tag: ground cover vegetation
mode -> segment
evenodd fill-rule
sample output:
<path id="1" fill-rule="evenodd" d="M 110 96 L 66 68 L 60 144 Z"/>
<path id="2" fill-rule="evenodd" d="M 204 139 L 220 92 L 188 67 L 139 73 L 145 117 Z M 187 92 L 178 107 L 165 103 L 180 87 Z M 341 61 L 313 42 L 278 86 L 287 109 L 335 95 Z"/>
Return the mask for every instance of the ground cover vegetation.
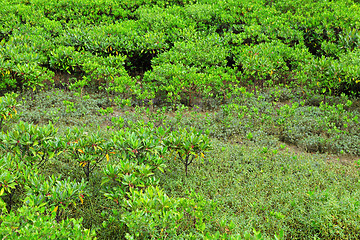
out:
<path id="1" fill-rule="evenodd" d="M 360 239 L 360 103 L 359 99 L 360 79 L 360 14 L 358 2 L 348 0 L 326 1 L 288 1 L 138 0 L 124 1 L 108 0 L 86 1 L 2 0 L 0 11 L 0 118 L 0 239 L 7 239 L 334 239 Z"/>

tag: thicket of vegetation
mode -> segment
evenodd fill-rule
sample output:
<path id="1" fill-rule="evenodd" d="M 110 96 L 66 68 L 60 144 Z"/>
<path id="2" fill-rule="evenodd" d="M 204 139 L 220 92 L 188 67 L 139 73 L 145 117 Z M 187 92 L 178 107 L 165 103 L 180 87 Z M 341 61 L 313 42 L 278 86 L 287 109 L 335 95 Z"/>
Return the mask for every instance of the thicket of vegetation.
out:
<path id="1" fill-rule="evenodd" d="M 304 88 L 310 91 L 330 94 L 342 92 L 357 92 L 360 80 L 359 69 L 359 5 L 351 1 L 215 1 L 211 0 L 195 1 L 120 1 L 110 0 L 88 1 L 39 1 L 2 1 L 0 35 L 0 51 L 1 89 L 29 89 L 35 91 L 46 85 L 51 87 L 54 80 L 57 86 L 63 84 L 67 87 L 81 91 L 85 87 L 90 86 L 102 89 L 110 93 L 116 92 L 120 101 L 133 100 L 164 101 L 175 103 L 181 102 L 192 105 L 196 97 L 227 97 L 236 85 L 252 84 L 254 89 L 281 83 Z"/>
<path id="2" fill-rule="evenodd" d="M 2 0 L 0 11 L 0 90 L 4 93 L 0 100 L 0 236 L 4 239 L 234 239 L 360 239 L 360 179 L 359 175 L 360 155 L 359 93 L 360 85 L 360 5 L 355 1 L 346 0 L 328 1 L 311 1 L 179 0 L 175 1 L 155 0 L 78 0 L 64 1 L 24 0 Z"/>

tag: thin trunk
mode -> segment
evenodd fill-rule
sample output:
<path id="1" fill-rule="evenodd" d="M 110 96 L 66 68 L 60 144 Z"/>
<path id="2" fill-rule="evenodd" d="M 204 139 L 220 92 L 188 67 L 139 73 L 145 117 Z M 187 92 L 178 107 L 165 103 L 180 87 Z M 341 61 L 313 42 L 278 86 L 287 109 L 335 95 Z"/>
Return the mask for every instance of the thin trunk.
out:
<path id="1" fill-rule="evenodd" d="M 9 207 L 8 211 L 10 212 L 12 208 L 13 201 L 12 201 L 14 193 L 13 190 L 9 195 Z M 15 189 L 14 190 L 15 192 Z"/>

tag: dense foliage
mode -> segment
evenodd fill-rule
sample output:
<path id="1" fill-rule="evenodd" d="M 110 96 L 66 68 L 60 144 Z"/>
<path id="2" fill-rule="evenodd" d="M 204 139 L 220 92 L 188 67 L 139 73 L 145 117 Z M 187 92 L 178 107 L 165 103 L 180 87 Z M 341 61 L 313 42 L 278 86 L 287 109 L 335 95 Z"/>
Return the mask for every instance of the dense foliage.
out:
<path id="1" fill-rule="evenodd" d="M 360 103 L 358 98 L 360 86 L 360 14 L 358 1 L 347 0 L 327 1 L 295 0 L 291 1 L 201 0 L 75 0 L 67 1 L 21 0 L 2 0 L 0 11 L 0 89 L 4 94 L 0 98 L 0 239 L 258 239 L 360 239 L 360 225 L 360 158 Z"/>
<path id="2" fill-rule="evenodd" d="M 55 86 L 76 89 L 82 92 L 84 87 L 91 87 L 113 93 L 117 93 L 119 102 L 126 104 L 141 100 L 151 104 L 158 104 L 160 100 L 172 103 L 180 102 L 192 105 L 200 98 L 226 98 L 235 85 L 251 86 L 255 89 L 276 83 L 290 84 L 314 92 L 320 92 L 330 95 L 344 91 L 358 93 L 360 77 L 359 66 L 360 47 L 359 26 L 359 5 L 351 0 L 325 1 L 244 1 L 240 0 L 221 1 L 205 0 L 161 1 L 120 1 L 110 0 L 88 1 L 84 0 L 56 1 L 31 0 L 27 1 L 3 1 L 0 16 L 0 89 L 18 89 L 36 91 L 43 87 Z"/>

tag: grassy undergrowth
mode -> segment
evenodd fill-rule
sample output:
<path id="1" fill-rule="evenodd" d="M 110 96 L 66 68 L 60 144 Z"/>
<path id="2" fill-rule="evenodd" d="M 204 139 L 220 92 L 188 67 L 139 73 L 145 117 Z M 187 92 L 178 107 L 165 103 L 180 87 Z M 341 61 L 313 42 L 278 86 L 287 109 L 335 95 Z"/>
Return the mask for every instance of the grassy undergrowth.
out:
<path id="1" fill-rule="evenodd" d="M 295 154 L 279 147 L 266 148 L 252 144 L 247 145 L 229 144 L 214 139 L 215 150 L 210 152 L 206 162 L 193 165 L 190 177 L 185 178 L 180 164 L 174 160 L 169 163 L 169 168 L 166 174 L 161 176 L 162 185 L 170 195 L 183 196 L 186 191 L 194 191 L 216 205 L 216 209 L 209 213 L 211 223 L 207 226 L 213 231 L 220 230 L 224 231 L 231 220 L 236 227 L 232 231 L 237 232 L 254 228 L 269 236 L 284 230 L 288 239 L 309 239 L 358 238 L 359 226 L 357 222 L 359 210 L 359 174 L 353 165 L 345 167 L 336 163 L 328 163 L 319 155 L 312 156 L 308 154 Z"/>

